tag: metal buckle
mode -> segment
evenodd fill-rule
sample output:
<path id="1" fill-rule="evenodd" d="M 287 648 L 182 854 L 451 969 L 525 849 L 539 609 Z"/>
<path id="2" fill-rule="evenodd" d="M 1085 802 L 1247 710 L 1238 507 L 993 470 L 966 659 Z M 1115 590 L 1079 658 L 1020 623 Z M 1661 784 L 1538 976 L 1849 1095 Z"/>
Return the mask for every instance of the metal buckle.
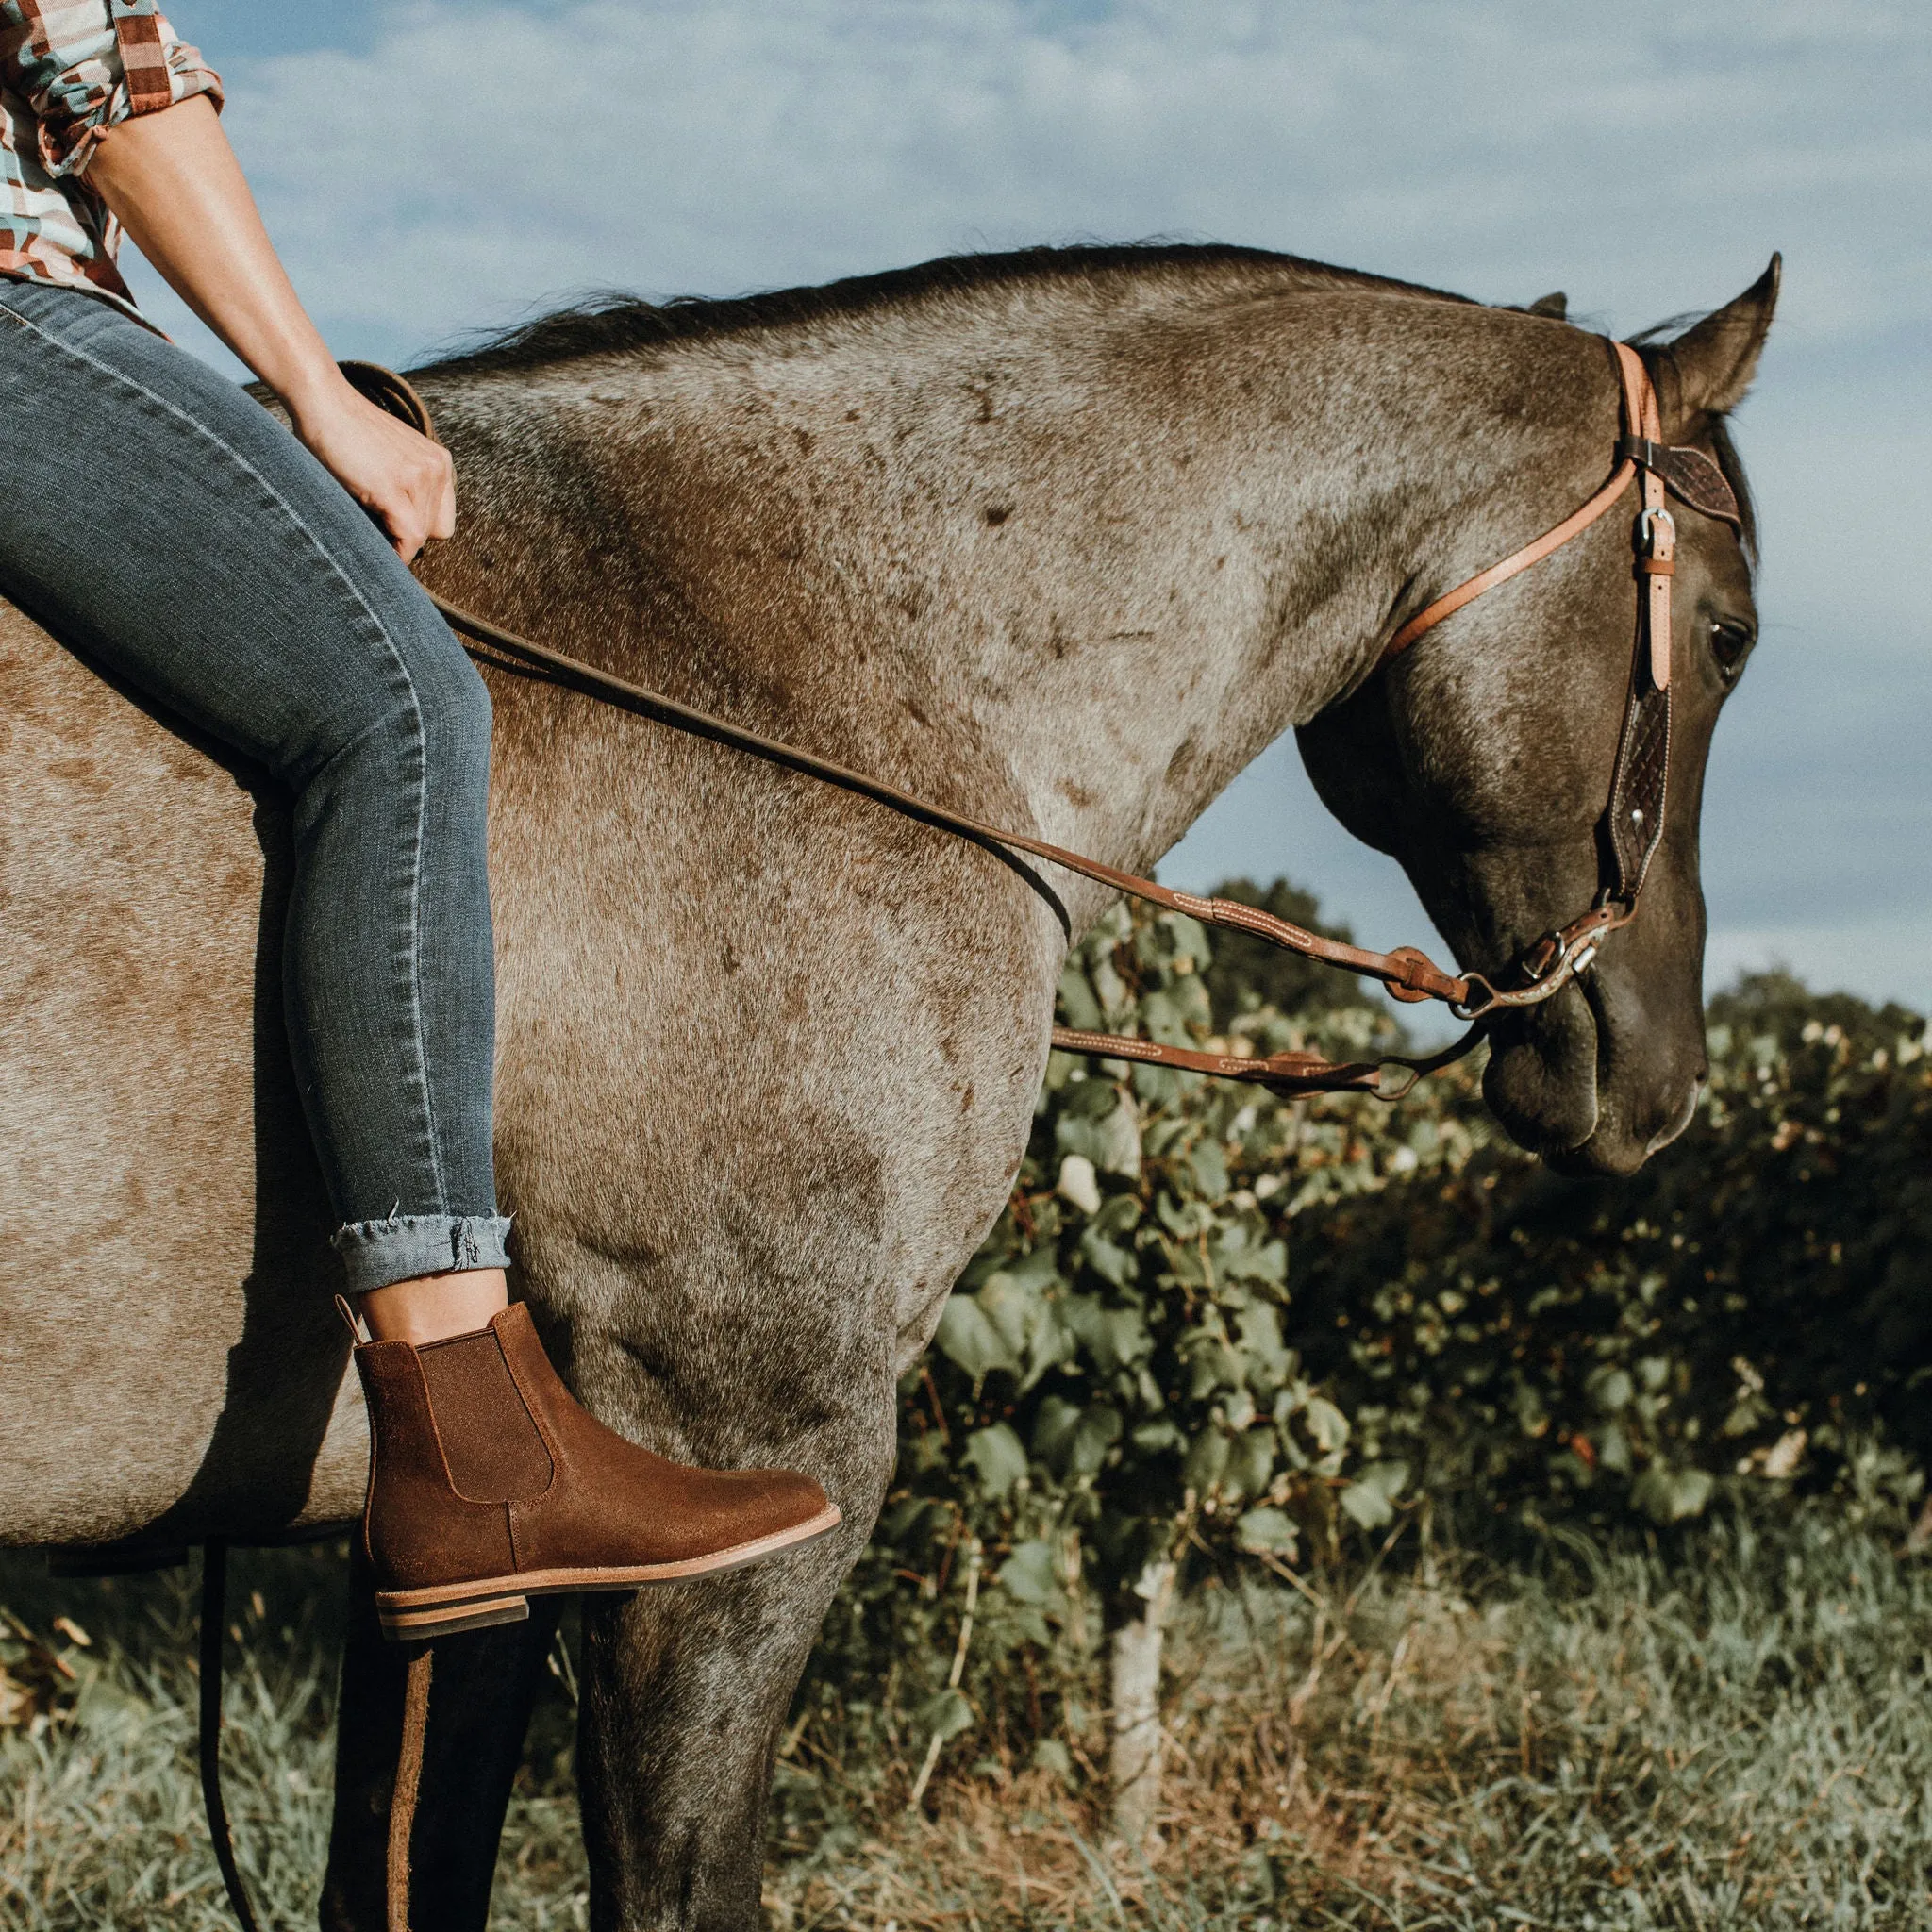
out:
<path id="1" fill-rule="evenodd" d="M 1468 1024 L 1474 1024 L 1486 1018 L 1508 1002 L 1482 974 L 1471 973 L 1465 976 L 1472 995 L 1461 1001 L 1449 1003 L 1449 1010 L 1454 1017 Z M 1475 997 L 1478 988 L 1483 997 Z"/>
<path id="2" fill-rule="evenodd" d="M 1558 943 L 1557 954 L 1540 972 L 1523 963 L 1522 958 L 1516 963 L 1529 977 L 1524 987 L 1507 991 L 1498 990 L 1479 973 L 1465 975 L 1472 991 L 1479 987 L 1487 998 L 1450 1003 L 1450 1011 L 1458 1019 L 1474 1024 L 1501 1008 L 1516 1008 L 1540 1004 L 1554 996 L 1592 963 L 1598 953 L 1606 928 L 1594 925 L 1565 938 L 1559 933 L 1547 934 L 1536 943 L 1539 947 L 1555 939 Z M 1524 958 L 1537 949 L 1525 948 Z"/>
<path id="3" fill-rule="evenodd" d="M 1639 519 L 1638 540 L 1647 557 L 1656 555 L 1657 528 L 1658 524 L 1667 526 L 1671 547 L 1674 548 L 1676 534 L 1674 519 L 1665 506 L 1645 507 Z"/>

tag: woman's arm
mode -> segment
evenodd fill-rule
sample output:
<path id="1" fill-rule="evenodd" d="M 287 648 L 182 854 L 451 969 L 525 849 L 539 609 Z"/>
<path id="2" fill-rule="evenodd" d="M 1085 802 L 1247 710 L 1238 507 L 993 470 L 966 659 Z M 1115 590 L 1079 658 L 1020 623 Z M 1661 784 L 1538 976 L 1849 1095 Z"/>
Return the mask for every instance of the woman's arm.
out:
<path id="1" fill-rule="evenodd" d="M 365 400 L 343 379 L 276 257 L 243 175 L 208 101 L 197 95 L 162 110 L 125 120 L 101 136 L 85 175 L 142 253 L 190 307 L 286 403 L 299 437 L 386 529 L 400 556 L 411 560 L 428 538 L 447 538 L 455 525 L 453 472 L 448 454 Z"/>

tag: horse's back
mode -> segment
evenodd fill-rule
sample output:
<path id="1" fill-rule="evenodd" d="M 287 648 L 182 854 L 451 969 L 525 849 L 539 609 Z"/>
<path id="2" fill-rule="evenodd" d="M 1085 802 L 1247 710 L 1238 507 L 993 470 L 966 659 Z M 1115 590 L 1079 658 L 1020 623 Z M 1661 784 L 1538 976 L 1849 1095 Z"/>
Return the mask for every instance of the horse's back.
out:
<path id="1" fill-rule="evenodd" d="M 304 1513 L 339 1516 L 355 1506 L 361 1478 L 360 1407 L 338 1401 L 345 1346 L 326 1296 L 326 1215 L 282 1045 L 276 904 L 286 871 L 287 820 L 274 800 L 259 804 L 234 774 L 109 684 L 8 605 L 0 604 L 0 1541 L 98 1541 L 143 1531 L 190 1537 L 210 1527 L 270 1527 Z"/>

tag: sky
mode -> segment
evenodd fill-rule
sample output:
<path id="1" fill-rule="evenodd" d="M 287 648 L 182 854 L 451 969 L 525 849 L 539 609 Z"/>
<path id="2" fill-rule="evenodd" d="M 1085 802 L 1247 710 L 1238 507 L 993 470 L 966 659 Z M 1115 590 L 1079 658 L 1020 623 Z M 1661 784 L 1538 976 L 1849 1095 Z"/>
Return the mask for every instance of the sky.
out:
<path id="1" fill-rule="evenodd" d="M 594 288 L 722 295 L 891 267 L 951 251 L 1080 240 L 1213 239 L 1283 250 L 1512 303 L 1564 289 L 1574 318 L 1622 333 L 1727 301 L 1784 252 L 1784 297 L 1757 386 L 1736 425 L 1763 526 L 1760 647 L 1717 733 L 1703 823 L 1711 985 L 1777 963 L 1816 984 L 1932 1008 L 1932 617 L 1920 591 L 1932 487 L 1932 8 L 1809 0 L 1632 0 L 1614 8 L 1560 0 L 176 0 L 169 13 L 225 75 L 228 128 L 299 288 L 339 354 L 400 362 Z M 1293 877 L 1374 945 L 1417 941 L 1429 928 L 1399 869 L 1342 834 L 1317 804 L 1287 740 L 1251 766 L 1161 866 L 1164 880 L 1198 890 L 1230 874 Z M 225 359 L 150 273 L 136 272 L 143 301 L 179 341 Z"/>

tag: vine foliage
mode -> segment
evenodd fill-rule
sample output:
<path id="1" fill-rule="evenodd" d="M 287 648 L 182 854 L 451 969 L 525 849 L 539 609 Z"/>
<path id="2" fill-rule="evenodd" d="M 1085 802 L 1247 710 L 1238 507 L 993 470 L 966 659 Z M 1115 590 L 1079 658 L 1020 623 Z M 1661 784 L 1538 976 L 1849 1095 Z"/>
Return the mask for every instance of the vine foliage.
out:
<path id="1" fill-rule="evenodd" d="M 1026 1700 L 1023 1731 L 1065 1758 L 1041 1698 L 1072 1700 L 1059 1729 L 1075 1745 L 1104 1631 L 1136 1614 L 1171 1559 L 1186 1583 L 1330 1564 L 1351 1541 L 1379 1542 L 1421 1508 L 1475 1522 L 1674 1523 L 1733 1497 L 1791 1486 L 1838 1486 L 1853 1508 L 1912 1497 L 1932 1436 L 1924 1384 L 1932 1368 L 1932 1074 L 1920 1018 L 1767 976 L 1746 980 L 1710 1008 L 1711 1081 L 1690 1130 L 1632 1180 L 1573 1181 L 1551 1174 L 1509 1146 L 1480 1105 L 1480 1058 L 1428 1080 L 1399 1108 L 1352 1096 L 1310 1103 L 1156 1068 L 1053 1057 L 1011 1201 L 949 1298 L 927 1356 L 902 1383 L 899 1468 L 871 1550 L 833 1618 L 816 1673 L 824 1687 L 889 1672 L 931 1735 L 962 1734 Z M 1118 908 L 1071 954 L 1059 993 L 1065 1023 L 1246 1052 L 1308 1046 L 1350 1056 L 1397 1043 L 1396 1021 L 1368 997 L 1308 996 L 1223 951 L 1186 917 Z M 970 1553 L 977 1600 L 972 1668 L 957 1668 L 958 1595 Z M 1305 896 L 1237 883 L 1241 895 L 1312 917 Z"/>

